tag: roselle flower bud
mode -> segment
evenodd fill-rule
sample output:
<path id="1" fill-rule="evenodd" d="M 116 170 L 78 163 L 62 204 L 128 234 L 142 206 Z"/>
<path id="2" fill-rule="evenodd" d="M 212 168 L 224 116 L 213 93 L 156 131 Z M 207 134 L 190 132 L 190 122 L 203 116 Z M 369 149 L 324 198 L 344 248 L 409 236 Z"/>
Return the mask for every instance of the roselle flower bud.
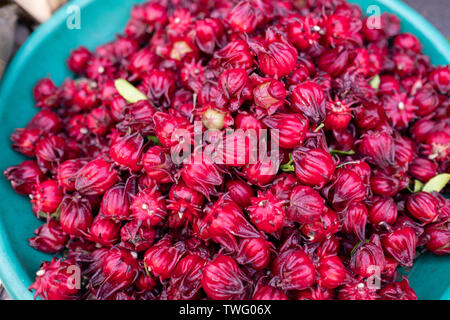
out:
<path id="1" fill-rule="evenodd" d="M 333 175 L 335 168 L 335 164 L 330 154 L 320 149 L 309 149 L 295 148 L 292 154 L 292 158 L 294 162 L 295 173 L 300 182 L 310 186 L 314 186 L 323 187 Z"/>
<path id="2" fill-rule="evenodd" d="M 53 107 L 57 100 L 58 89 L 52 80 L 48 78 L 43 78 L 37 82 L 33 89 L 33 95 L 38 107 L 43 107 L 48 108 Z"/>
<path id="3" fill-rule="evenodd" d="M 425 224 L 435 222 L 439 215 L 438 205 L 438 201 L 434 196 L 429 193 L 425 192 L 419 192 L 409 196 L 407 202 L 407 208 L 409 213 L 415 218 Z"/>
<path id="4" fill-rule="evenodd" d="M 418 108 L 415 113 L 419 116 L 425 116 L 433 112 L 439 105 L 439 99 L 437 94 L 432 87 L 431 84 L 427 84 L 418 90 L 414 98 L 414 103 Z"/>
<path id="5" fill-rule="evenodd" d="M 12 148 L 16 151 L 21 153 L 27 156 L 31 157 L 35 156 L 36 145 L 39 143 L 42 133 L 40 129 L 28 129 L 16 129 L 14 133 L 12 133 L 10 138 L 13 143 Z"/>
<path id="6" fill-rule="evenodd" d="M 299 182 L 295 175 L 286 173 L 280 173 L 270 187 L 270 189 L 272 192 L 278 199 L 288 201 L 290 200 L 290 197 L 293 190 L 299 183 Z"/>
<path id="7" fill-rule="evenodd" d="M 87 232 L 93 221 L 92 208 L 91 203 L 86 198 L 82 198 L 78 196 L 70 197 L 72 196 L 66 196 L 61 203 L 60 223 L 63 231 L 68 234 L 72 236 L 84 236 Z"/>
<path id="8" fill-rule="evenodd" d="M 172 273 L 180 258 L 182 252 L 177 248 L 171 245 L 170 240 L 163 239 L 148 249 L 145 253 L 144 260 L 147 270 L 157 277 L 163 280 L 170 278 Z"/>
<path id="9" fill-rule="evenodd" d="M 392 225 L 397 219 L 398 213 L 397 207 L 394 201 L 391 197 L 375 197 L 368 200 L 369 212 L 369 220 L 372 225 L 377 226 L 384 224 Z"/>
<path id="10" fill-rule="evenodd" d="M 273 260 L 272 267 L 272 271 L 277 280 L 277 286 L 284 290 L 302 290 L 311 287 L 315 281 L 315 273 L 316 271 L 312 261 L 306 253 L 301 249 L 295 250 L 294 248 L 281 253 Z"/>
<path id="11" fill-rule="evenodd" d="M 90 241 L 106 246 L 111 246 L 118 242 L 119 238 L 120 227 L 120 223 L 113 221 L 112 219 L 104 218 L 100 216 L 96 216 L 93 221 L 89 229 L 89 233 L 87 237 Z"/>
<path id="12" fill-rule="evenodd" d="M 142 87 L 143 91 L 149 98 L 156 105 L 163 104 L 161 105 L 170 104 L 172 98 L 175 90 L 175 75 L 171 72 L 154 69 L 143 78 Z"/>
<path id="13" fill-rule="evenodd" d="M 266 111 L 268 115 L 275 113 L 279 108 L 285 104 L 285 99 L 287 95 L 286 90 L 284 86 L 280 81 L 273 79 L 269 79 L 267 81 L 260 83 L 254 87 L 253 92 L 254 99 L 255 105 L 262 109 Z"/>
<path id="14" fill-rule="evenodd" d="M 146 3 L 143 5 L 142 16 L 138 18 L 143 20 L 148 24 L 156 29 L 163 27 L 167 24 L 168 20 L 167 13 L 167 8 L 166 8 L 162 5 L 158 3 Z"/>
<path id="15" fill-rule="evenodd" d="M 232 31 L 242 33 L 251 34 L 263 20 L 264 18 L 264 13 L 253 3 L 249 1 L 243 1 L 235 5 L 228 14 L 226 19 Z"/>
<path id="16" fill-rule="evenodd" d="M 369 242 L 362 241 L 355 250 L 351 258 L 350 264 L 350 268 L 356 273 L 363 277 L 375 276 L 379 278 L 384 270 L 386 262 L 385 261 L 385 257 L 381 245 L 379 236 L 377 234 L 373 234 Z"/>
<path id="17" fill-rule="evenodd" d="M 269 285 L 260 285 L 262 286 L 257 286 L 257 287 L 254 292 L 252 298 L 252 300 L 288 300 L 288 298 L 285 293 L 281 290 Z"/>
<path id="18" fill-rule="evenodd" d="M 131 128 L 132 131 L 139 131 L 143 136 L 153 134 L 154 125 L 153 124 L 153 117 L 157 110 L 152 106 L 150 102 L 146 100 L 141 100 L 133 104 L 127 105 L 127 113 L 123 121 L 116 126 L 119 129 L 123 131 L 127 131 Z M 125 112 L 123 111 L 117 111 L 120 112 Z"/>
<path id="19" fill-rule="evenodd" d="M 97 293 L 97 297 L 100 299 L 105 299 L 114 293 L 131 285 L 137 278 L 139 274 L 139 264 L 136 253 L 119 247 L 112 247 L 105 255 L 101 263 L 104 279 Z"/>
<path id="20" fill-rule="evenodd" d="M 75 284 L 76 279 L 73 278 L 74 274 L 74 267 L 77 267 L 76 262 L 71 259 L 64 260 L 55 258 L 54 257 L 51 262 L 43 262 L 40 269 L 36 272 L 36 280 L 29 288 L 30 291 L 35 289 L 34 298 L 39 297 L 48 300 L 74 300 L 78 298 L 77 295 L 79 290 Z"/>
<path id="21" fill-rule="evenodd" d="M 69 238 L 69 236 L 64 232 L 56 219 L 50 219 L 44 224 L 40 227 L 34 231 L 35 237 L 29 239 L 30 246 L 40 251 L 47 253 L 56 253 L 62 250 L 65 246 Z"/>
<path id="22" fill-rule="evenodd" d="M 56 113 L 48 110 L 41 110 L 33 116 L 33 117 L 29 122 L 26 127 L 28 129 L 39 129 L 44 132 L 56 134 L 61 130 L 61 120 Z"/>
<path id="23" fill-rule="evenodd" d="M 136 252 L 141 252 L 146 250 L 151 247 L 154 242 L 156 235 L 156 233 L 154 229 L 147 227 L 140 222 L 135 220 L 131 220 L 133 221 L 128 222 L 121 228 L 120 233 L 120 238 L 125 247 L 128 247 L 132 250 Z"/>
<path id="24" fill-rule="evenodd" d="M 379 293 L 382 300 L 417 300 L 417 296 L 413 289 L 410 287 L 408 279 L 404 276 L 402 281 L 392 282 L 385 286 Z"/>
<path id="25" fill-rule="evenodd" d="M 350 110 L 349 106 L 341 101 L 337 100 L 329 103 L 328 100 L 326 104 L 327 113 L 326 118 L 324 123 L 326 128 L 328 129 L 340 131 L 345 130 L 348 126 L 352 118 L 351 110 Z"/>
<path id="26" fill-rule="evenodd" d="M 395 151 L 395 147 L 393 138 L 387 133 L 383 132 L 372 132 L 364 134 L 361 142 L 359 146 L 360 151 L 363 156 L 367 157 L 367 161 L 381 168 L 385 168 L 389 166 L 394 165 Z"/>
<path id="27" fill-rule="evenodd" d="M 237 254 L 235 259 L 238 264 L 243 265 L 248 265 L 254 269 L 259 271 L 265 269 L 269 264 L 271 260 L 271 251 L 272 244 L 264 239 L 262 238 L 248 238 L 240 240 L 239 245 L 239 250 Z"/>
<path id="28" fill-rule="evenodd" d="M 218 81 L 219 82 L 219 86 L 226 98 L 229 100 L 236 97 L 239 98 L 242 92 L 247 84 L 249 80 L 247 73 L 244 69 L 240 69 L 232 69 L 226 70 L 220 74 Z"/>
<path id="29" fill-rule="evenodd" d="M 375 287 L 369 286 L 367 285 L 366 280 L 362 279 L 361 280 L 353 279 L 353 281 L 349 283 L 342 286 L 338 291 L 338 299 L 341 300 L 378 300 L 379 296 Z"/>
<path id="30" fill-rule="evenodd" d="M 85 195 L 97 195 L 105 193 L 109 189 L 117 182 L 118 178 L 118 173 L 114 168 L 113 164 L 105 160 L 101 159 L 97 159 L 91 161 L 84 166 L 76 175 L 75 184 L 75 189 L 81 193 Z"/>
<path id="31" fill-rule="evenodd" d="M 367 187 L 370 183 L 371 169 L 369 165 L 363 160 L 358 160 L 360 161 L 352 161 L 349 163 L 343 164 L 343 166 L 342 167 L 350 170 L 357 174 L 362 180 Z"/>
<path id="32" fill-rule="evenodd" d="M 324 257 L 329 256 L 338 255 L 340 248 L 341 243 L 339 238 L 335 236 L 332 236 L 327 239 L 320 243 L 320 244 L 317 248 L 316 253 L 318 257 Z"/>
<path id="33" fill-rule="evenodd" d="M 131 199 L 132 195 L 125 185 L 116 185 L 107 191 L 104 195 L 102 199 L 101 206 L 101 212 L 102 216 L 110 218 L 117 221 L 120 221 L 128 219 L 130 212 L 130 207 Z"/>
<path id="34" fill-rule="evenodd" d="M 80 47 L 75 50 L 72 51 L 67 61 L 67 64 L 70 70 L 76 74 L 83 74 L 88 61 L 92 58 L 92 54 L 87 48 L 83 47 Z"/>
<path id="35" fill-rule="evenodd" d="M 132 213 L 132 218 L 142 222 L 143 225 L 150 227 L 156 226 L 161 224 L 167 215 L 166 202 L 165 198 L 161 194 L 161 193 L 154 188 L 153 189 L 147 188 L 138 193 L 134 198 L 130 206 L 130 209 Z"/>
<path id="36" fill-rule="evenodd" d="M 214 58 L 223 66 L 229 68 L 236 68 L 249 69 L 253 66 L 254 62 L 253 56 L 248 45 L 245 41 L 241 40 L 235 40 L 230 42 L 224 47 L 220 50 L 214 53 Z"/>
<path id="37" fill-rule="evenodd" d="M 423 182 L 426 182 L 435 176 L 436 176 L 437 172 L 437 166 L 434 162 L 427 159 L 421 158 L 414 158 L 409 166 L 408 170 L 409 171 L 407 172 L 415 178 Z"/>
<path id="38" fill-rule="evenodd" d="M 132 171 L 140 171 L 142 168 L 141 160 L 143 151 L 144 142 L 144 138 L 138 133 L 133 133 L 135 134 L 128 135 L 117 141 L 112 145 L 109 152 L 111 157 L 117 164 L 128 168 Z"/>
<path id="39" fill-rule="evenodd" d="M 318 286 L 314 287 L 312 287 L 298 292 L 297 296 L 297 300 L 317 300 L 321 301 L 328 300 L 333 300 L 334 298 L 333 294 L 333 290 L 325 289 Z"/>
<path id="40" fill-rule="evenodd" d="M 59 165 L 56 171 L 58 183 L 60 187 L 67 191 L 75 191 L 75 183 L 76 173 L 88 162 L 83 159 L 73 159 L 71 160 L 67 160 Z"/>
<path id="41" fill-rule="evenodd" d="M 305 140 L 309 125 L 309 121 L 305 118 L 299 114 L 291 114 L 279 113 L 274 115 L 264 118 L 263 122 L 269 128 L 278 130 L 279 134 L 279 147 L 286 149 L 292 149 L 297 146 L 301 145 Z"/>
<path id="42" fill-rule="evenodd" d="M 53 135 L 48 137 L 41 139 L 37 145 L 35 150 L 38 163 L 43 170 L 52 171 L 54 167 L 58 161 L 64 161 L 67 155 L 67 143 L 62 137 Z"/>
<path id="43" fill-rule="evenodd" d="M 415 54 L 419 53 L 422 49 L 422 47 L 417 37 L 412 34 L 408 33 L 401 33 L 394 38 L 393 42 L 393 46 L 394 48 L 399 50 L 410 51 Z"/>
<path id="44" fill-rule="evenodd" d="M 301 51 L 306 51 L 312 47 L 318 44 L 321 36 L 319 32 L 321 31 L 320 22 L 315 17 L 309 16 L 301 16 L 299 15 L 289 22 L 288 27 L 288 37 L 297 48 Z"/>
<path id="45" fill-rule="evenodd" d="M 201 298 L 202 278 L 202 272 L 206 261 L 197 255 L 189 254 L 180 260 L 172 273 L 168 290 L 168 299 L 173 300 L 193 300 Z"/>
<path id="46" fill-rule="evenodd" d="M 427 156 L 429 160 L 443 160 L 447 159 L 450 155 L 450 134 L 444 131 L 440 131 L 429 135 L 427 138 L 423 147 L 423 154 Z"/>
<path id="47" fill-rule="evenodd" d="M 353 202 L 349 204 L 346 210 L 343 211 L 343 231 L 349 234 L 353 234 L 357 236 L 359 240 L 364 241 L 365 239 L 366 226 L 368 217 L 368 212 L 367 208 L 363 203 L 359 202 Z"/>
<path id="48" fill-rule="evenodd" d="M 258 190 L 258 196 L 251 198 L 251 205 L 247 209 L 249 217 L 253 224 L 260 230 L 267 233 L 273 233 L 281 229 L 283 225 L 286 214 L 286 210 L 284 205 L 284 201 L 281 201 L 273 195 L 271 191 L 267 191 L 265 194 Z"/>
<path id="49" fill-rule="evenodd" d="M 425 229 L 425 235 L 428 239 L 426 244 L 426 248 L 434 254 L 439 255 L 444 255 L 450 253 L 450 222 L 442 223 L 437 223 L 428 225 Z"/>
<path id="50" fill-rule="evenodd" d="M 258 48 L 256 51 L 260 70 L 266 75 L 273 78 L 278 79 L 284 76 L 289 74 L 295 67 L 297 60 L 298 56 L 298 52 L 291 44 L 284 40 L 280 41 L 274 40 L 276 41 L 271 41 L 263 48 Z"/>
<path id="51" fill-rule="evenodd" d="M 204 195 L 208 199 L 210 198 L 210 194 L 214 192 L 215 187 L 223 184 L 223 173 L 216 164 L 212 162 L 212 160 L 207 157 L 203 156 L 200 161 L 195 159 L 195 155 L 192 155 L 183 165 L 180 173 L 183 180 L 185 184 Z"/>
<path id="52" fill-rule="evenodd" d="M 247 286 L 247 281 L 248 281 L 239 268 L 237 264 L 232 258 L 222 255 L 218 255 L 213 261 L 206 264 L 203 271 L 202 284 L 203 289 L 209 298 L 215 300 L 240 300 L 248 297 Z"/>
<path id="53" fill-rule="evenodd" d="M 141 272 L 136 280 L 134 284 L 139 291 L 137 292 L 140 293 L 145 293 L 145 292 L 153 290 L 158 284 L 157 280 L 153 277 L 148 275 L 144 272 Z"/>
<path id="54" fill-rule="evenodd" d="M 384 110 L 382 106 L 378 104 L 372 103 L 368 103 L 355 108 L 354 107 L 355 120 L 359 128 L 367 130 L 371 130 L 375 129 L 386 119 L 386 115 Z"/>
<path id="55" fill-rule="evenodd" d="M 429 81 L 433 84 L 434 88 L 440 93 L 445 95 L 449 93 L 450 91 L 450 68 L 447 66 L 439 66 L 430 73 L 428 77 Z"/>
<path id="56" fill-rule="evenodd" d="M 335 47 L 337 48 L 327 50 L 318 58 L 317 63 L 320 69 L 328 73 L 333 77 L 337 77 L 344 71 L 347 66 L 349 61 L 353 60 L 352 58 L 353 54 L 350 50 L 343 47 Z"/>
<path id="57" fill-rule="evenodd" d="M 76 89 L 72 97 L 72 108 L 75 108 L 75 110 L 89 110 L 99 106 L 100 102 L 98 95 L 98 91 L 95 84 L 89 80 L 83 80 L 76 83 Z M 88 62 L 90 63 L 92 62 L 91 66 L 85 71 L 88 73 L 90 72 L 89 68 L 104 68 L 103 66 L 95 66 L 95 57 Z M 98 73 L 97 72 L 98 69 L 94 71 Z"/>
<path id="58" fill-rule="evenodd" d="M 351 202 L 360 202 L 365 198 L 366 194 L 366 189 L 362 180 L 356 173 L 348 169 L 340 168 L 335 172 L 336 178 L 332 185 L 326 187 L 323 191 L 327 196 L 328 199 L 332 202 L 333 206 L 339 207 L 344 206 Z"/>
<path id="59" fill-rule="evenodd" d="M 223 26 L 220 20 L 213 18 L 207 18 L 195 21 L 195 39 L 196 43 L 200 50 L 208 54 L 213 54 L 216 44 L 220 44 L 223 43 L 224 33 Z"/>
<path id="60" fill-rule="evenodd" d="M 34 186 L 30 196 L 33 211 L 38 218 L 42 214 L 49 215 L 53 213 L 57 210 L 63 199 L 63 194 L 62 190 L 58 187 L 58 183 L 54 180 L 49 180 L 42 182 L 37 182 Z"/>
<path id="61" fill-rule="evenodd" d="M 415 255 L 416 245 L 418 240 L 414 229 L 408 226 L 400 226 L 392 231 L 382 235 L 381 238 L 381 242 L 384 250 L 392 257 L 398 261 L 400 265 L 405 266 L 412 266 L 413 260 Z"/>
<path id="62" fill-rule="evenodd" d="M 204 218 L 204 219 L 209 237 L 214 241 L 219 243 L 230 251 L 238 251 L 238 245 L 236 237 L 243 238 L 259 238 L 260 234 L 246 219 L 238 205 L 230 199 L 227 195 L 223 195 L 210 207 Z"/>
<path id="63" fill-rule="evenodd" d="M 279 169 L 280 163 L 279 159 L 273 159 L 266 157 L 262 160 L 260 160 L 253 164 L 249 164 L 245 166 L 242 170 L 242 172 L 247 181 L 259 187 L 265 186 L 273 182 Z"/>
<path id="64" fill-rule="evenodd" d="M 235 118 L 235 128 L 238 129 L 242 129 L 244 132 L 248 130 L 253 130 L 258 134 L 260 130 L 265 129 L 266 127 L 261 120 L 260 120 L 253 115 L 252 114 L 244 113 L 238 113 Z"/>
<path id="65" fill-rule="evenodd" d="M 27 160 L 16 166 L 12 166 L 6 169 L 4 172 L 5 177 L 10 181 L 12 187 L 16 192 L 20 194 L 27 195 L 31 194 L 36 184 L 42 181 L 45 177 L 38 165 L 35 161 L 31 160 Z"/>
<path id="66" fill-rule="evenodd" d="M 293 188 L 289 198 L 289 205 L 287 213 L 287 217 L 291 220 L 300 223 L 309 223 L 315 221 L 319 219 L 324 209 L 325 205 L 325 200 L 321 197 L 319 193 L 310 187 L 306 186 L 297 186 Z"/>
<path id="67" fill-rule="evenodd" d="M 410 162 L 414 159 L 416 146 L 414 142 L 412 140 L 405 137 L 398 136 L 394 141 L 395 151 L 395 161 L 397 166 L 399 167 L 403 167 L 408 166 Z"/>
<path id="68" fill-rule="evenodd" d="M 159 146 L 154 146 L 149 148 L 142 158 L 142 163 L 145 171 L 150 178 L 154 180 L 158 183 L 167 183 L 172 182 L 172 173 L 174 166 L 170 157 L 170 156 L 163 147 Z"/>
<path id="69" fill-rule="evenodd" d="M 251 203 L 250 199 L 254 196 L 254 192 L 251 186 L 244 182 L 239 180 L 231 180 L 226 183 L 226 189 L 228 193 L 232 200 L 242 208 L 248 207 Z"/>
<path id="70" fill-rule="evenodd" d="M 169 193 L 169 198 L 167 207 L 171 215 L 176 215 L 184 222 L 186 219 L 191 222 L 198 216 L 201 211 L 204 200 L 203 195 L 191 188 L 190 188 L 181 182 L 172 186 Z"/>
<path id="71" fill-rule="evenodd" d="M 144 48 L 140 50 L 133 53 L 130 57 L 130 62 L 127 68 L 131 73 L 136 74 L 142 77 L 144 75 L 152 70 L 157 67 L 158 56 L 153 52 L 147 48 Z"/>
<path id="72" fill-rule="evenodd" d="M 405 186 L 402 177 L 398 177 L 387 174 L 382 171 L 375 170 L 370 178 L 370 185 L 371 189 L 374 194 L 387 197 L 391 197 L 395 195 L 399 190 L 407 187 L 408 179 Z"/>
<path id="73" fill-rule="evenodd" d="M 174 135 L 174 130 L 186 130 L 190 131 L 191 125 L 188 119 L 184 117 L 166 113 L 160 112 L 156 112 L 153 116 L 153 120 L 155 124 L 155 133 L 158 139 L 164 148 L 169 148 L 175 146 L 179 143 Z"/>
<path id="74" fill-rule="evenodd" d="M 306 224 L 301 227 L 301 231 L 306 238 L 311 242 L 320 242 L 330 237 L 338 232 L 341 228 L 341 224 L 339 220 L 338 215 L 332 210 L 326 207 L 325 208 L 319 220 Z"/>
<path id="75" fill-rule="evenodd" d="M 113 124 L 113 122 L 110 114 L 106 107 L 99 107 L 92 110 L 87 114 L 86 119 L 86 124 L 88 128 L 92 133 L 100 136 L 106 134 L 110 128 Z"/>
<path id="76" fill-rule="evenodd" d="M 319 275 L 318 283 L 320 287 L 329 289 L 333 289 L 345 283 L 348 275 L 348 272 L 340 258 L 336 255 L 329 255 L 320 258 L 319 261 L 318 271 Z"/>

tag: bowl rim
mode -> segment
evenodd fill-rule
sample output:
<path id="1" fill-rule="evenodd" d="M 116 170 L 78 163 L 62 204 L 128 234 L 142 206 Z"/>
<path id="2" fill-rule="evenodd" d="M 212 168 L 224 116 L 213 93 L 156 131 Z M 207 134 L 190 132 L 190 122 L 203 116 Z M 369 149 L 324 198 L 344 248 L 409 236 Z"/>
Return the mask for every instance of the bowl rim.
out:
<path id="1" fill-rule="evenodd" d="M 33 53 L 33 49 L 41 42 L 43 38 L 47 37 L 67 18 L 66 11 L 68 7 L 74 5 L 78 6 L 82 9 L 87 6 L 95 2 L 95 0 L 73 0 L 57 10 L 53 16 L 47 21 L 36 29 L 18 51 L 6 69 L 0 83 L 0 101 L 4 101 L 4 97 L 12 88 L 19 70 L 22 68 L 22 62 L 28 59 Z M 6 290 L 12 299 L 19 300 L 28 300 L 33 298 L 33 294 L 28 290 L 28 286 L 25 282 L 28 276 L 16 252 L 11 247 L 5 236 L 5 227 L 1 218 L 0 221 L 0 277 Z M 417 26 L 418 30 L 432 43 L 437 51 L 444 57 L 448 65 L 450 62 L 450 44 L 447 40 L 435 27 L 416 11 L 400 0 L 371 0 L 383 5 L 400 18 L 401 21 L 407 21 L 412 24 Z M 450 299 L 450 288 L 441 298 L 442 299 Z"/>

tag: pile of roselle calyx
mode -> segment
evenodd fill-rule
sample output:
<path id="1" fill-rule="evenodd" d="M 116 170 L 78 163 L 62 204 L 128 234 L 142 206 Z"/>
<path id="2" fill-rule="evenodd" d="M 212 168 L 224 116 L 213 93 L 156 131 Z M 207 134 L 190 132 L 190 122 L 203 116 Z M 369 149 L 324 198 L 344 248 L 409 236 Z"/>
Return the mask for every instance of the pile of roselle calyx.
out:
<path id="1" fill-rule="evenodd" d="M 135 5 L 122 36 L 92 51 L 82 47 L 72 51 L 67 62 L 77 79 L 67 79 L 59 88 L 48 78 L 39 81 L 33 91 L 39 110 L 26 127 L 17 130 L 10 136 L 15 150 L 33 158 L 4 171 L 17 193 L 30 196 L 33 213 L 45 222 L 29 241 L 33 248 L 56 255 L 52 261 L 43 263 L 30 290 L 44 299 L 417 299 L 406 277 L 399 276 L 398 267 L 412 267 L 416 257 L 427 250 L 438 255 L 450 253 L 450 202 L 442 194 L 449 179 L 450 128 L 449 119 L 450 67 L 433 67 L 414 34 L 400 33 L 400 20 L 392 14 L 364 18 L 360 8 L 341 0 L 288 1 L 284 0 L 215 1 L 162 0 Z M 250 154 L 250 135 L 239 141 L 236 129 L 258 133 L 252 138 L 260 141 L 266 128 L 267 156 L 255 160 Z M 201 143 L 194 144 L 196 123 L 200 123 Z M 234 151 L 218 148 L 228 141 L 237 146 Z M 181 161 L 175 161 L 174 154 L 185 154 Z"/>

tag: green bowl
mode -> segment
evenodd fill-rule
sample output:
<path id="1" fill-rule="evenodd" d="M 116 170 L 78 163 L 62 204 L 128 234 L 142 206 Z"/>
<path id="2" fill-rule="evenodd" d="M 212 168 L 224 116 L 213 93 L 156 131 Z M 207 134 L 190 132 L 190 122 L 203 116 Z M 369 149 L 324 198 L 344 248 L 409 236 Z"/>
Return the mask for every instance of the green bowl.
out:
<path id="1" fill-rule="evenodd" d="M 59 10 L 51 19 L 36 30 L 16 55 L 7 70 L 0 85 L 0 120 L 3 124 L 0 128 L 0 146 L 3 151 L 0 157 L 0 168 L 2 173 L 7 167 L 20 163 L 25 158 L 11 149 L 9 137 L 15 128 L 24 127 L 35 112 L 32 89 L 37 80 L 48 75 L 58 84 L 71 75 L 64 63 L 71 49 L 83 45 L 92 49 L 99 45 L 114 39 L 115 34 L 121 32 L 127 21 L 132 5 L 144 0 L 74 0 Z M 51 259 L 50 255 L 43 254 L 29 247 L 27 239 L 32 236 L 32 232 L 42 223 L 32 215 L 28 199 L 15 193 L 6 179 L 1 174 L 0 183 L 0 192 L 4 195 L 0 200 L 0 277 L 12 299 L 33 299 L 32 295 L 27 289 L 32 283 L 41 261 Z M 446 39 L 430 24 L 422 17 L 399 0 L 356 0 L 351 2 L 359 4 L 366 10 L 369 5 L 378 5 L 382 12 L 389 11 L 397 14 L 402 19 L 402 30 L 415 33 L 424 45 L 425 51 L 431 58 L 434 64 L 450 64 L 450 47 Z M 450 261 L 450 257 L 435 257 L 431 255 L 421 256 L 409 274 L 411 284 L 421 299 L 450 299 Z M 67 21 L 71 19 L 74 5 L 81 9 L 81 29 L 68 29 Z"/>

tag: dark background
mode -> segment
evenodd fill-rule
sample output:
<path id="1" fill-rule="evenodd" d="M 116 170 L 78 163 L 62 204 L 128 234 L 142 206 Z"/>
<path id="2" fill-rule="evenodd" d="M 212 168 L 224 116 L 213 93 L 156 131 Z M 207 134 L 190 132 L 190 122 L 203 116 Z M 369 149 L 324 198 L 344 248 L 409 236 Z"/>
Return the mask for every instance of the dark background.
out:
<path id="1" fill-rule="evenodd" d="M 415 9 L 436 27 L 439 29 L 442 34 L 448 38 L 450 38 L 450 0 L 402 0 L 406 3 Z"/>

